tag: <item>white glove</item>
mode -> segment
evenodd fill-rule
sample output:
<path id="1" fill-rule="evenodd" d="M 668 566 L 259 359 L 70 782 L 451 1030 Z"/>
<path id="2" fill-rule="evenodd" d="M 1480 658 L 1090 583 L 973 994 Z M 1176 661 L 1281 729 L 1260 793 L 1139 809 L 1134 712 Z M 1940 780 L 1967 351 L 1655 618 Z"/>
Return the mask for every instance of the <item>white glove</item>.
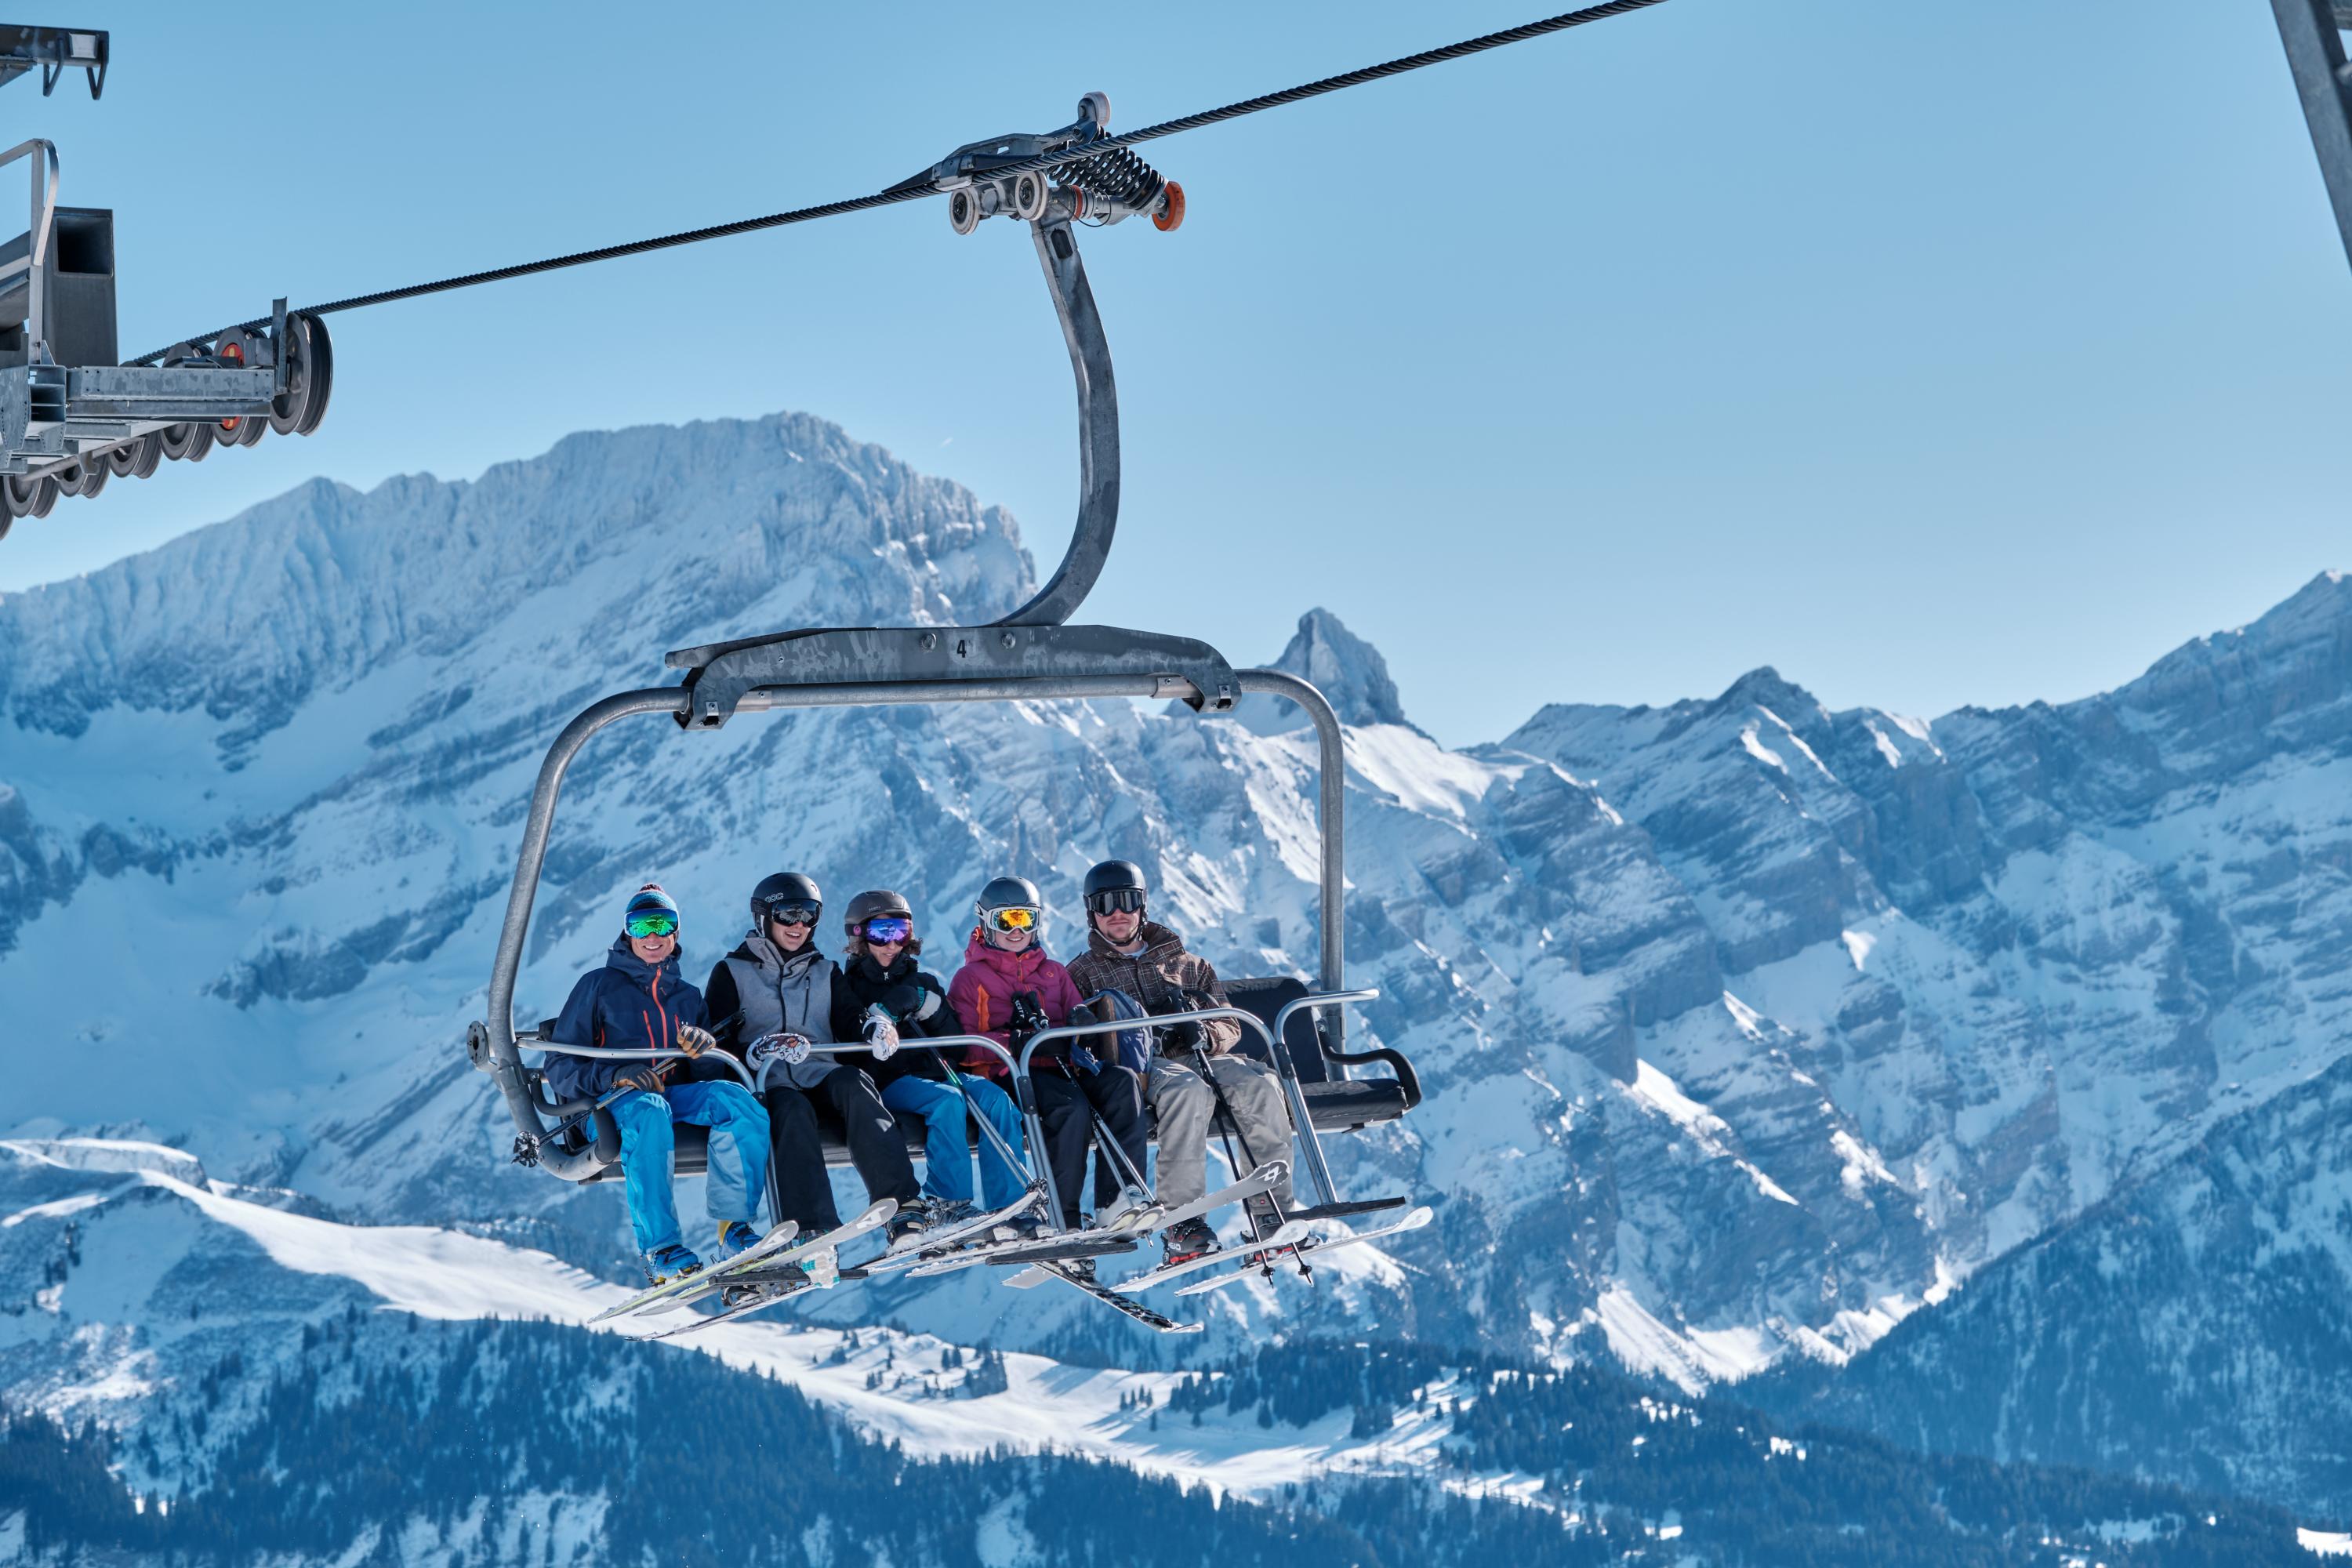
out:
<path id="1" fill-rule="evenodd" d="M 887 1059 L 899 1048 L 900 1039 L 896 1023 L 888 1012 L 877 1004 L 869 1007 L 865 1019 L 865 1035 L 873 1054 L 877 1061 Z"/>
<path id="2" fill-rule="evenodd" d="M 746 1056 L 747 1063 L 756 1070 L 772 1059 L 781 1058 L 786 1065 L 797 1065 L 808 1059 L 813 1048 L 812 1042 L 804 1037 L 789 1033 L 776 1033 L 761 1037 L 749 1047 Z"/>

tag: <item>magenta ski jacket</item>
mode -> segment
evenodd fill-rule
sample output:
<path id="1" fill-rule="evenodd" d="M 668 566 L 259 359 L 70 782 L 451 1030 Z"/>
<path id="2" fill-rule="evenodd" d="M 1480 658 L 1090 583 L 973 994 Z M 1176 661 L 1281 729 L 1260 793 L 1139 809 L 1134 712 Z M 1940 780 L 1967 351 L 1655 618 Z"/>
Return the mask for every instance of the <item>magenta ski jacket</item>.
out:
<path id="1" fill-rule="evenodd" d="M 948 1001 L 967 1033 L 986 1035 L 1010 1047 L 1009 1023 L 1016 995 L 1033 991 L 1051 1026 L 1066 1025 L 1083 1001 L 1066 967 L 1035 944 L 1015 954 L 988 945 L 982 931 L 976 927 L 968 941 L 964 963 L 949 984 Z M 1066 1039 L 1040 1048 L 1036 1060 L 1063 1071 L 1068 1046 Z M 974 1052 L 969 1066 L 1000 1078 L 1007 1076 L 1002 1063 L 992 1057 Z"/>

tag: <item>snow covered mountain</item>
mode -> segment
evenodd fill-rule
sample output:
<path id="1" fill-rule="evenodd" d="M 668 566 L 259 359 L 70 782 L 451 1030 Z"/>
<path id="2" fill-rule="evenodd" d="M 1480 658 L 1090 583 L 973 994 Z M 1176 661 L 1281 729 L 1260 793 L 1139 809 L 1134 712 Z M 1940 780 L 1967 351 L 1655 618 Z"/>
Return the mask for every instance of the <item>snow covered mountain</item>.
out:
<path id="1" fill-rule="evenodd" d="M 2329 575 L 2246 630 L 2191 643 L 2122 691 L 2082 703 L 1919 721 L 1829 711 L 1769 670 L 1668 710 L 1549 707 L 1500 745 L 1448 752 L 1411 725 L 1376 651 L 1322 611 L 1306 614 L 1280 662 L 1323 685 L 1349 723 L 1349 966 L 1384 994 L 1363 1021 L 1419 1064 L 1430 1099 L 1408 1121 L 1334 1148 L 1352 1190 L 1408 1186 L 1439 1205 L 1439 1224 L 1316 1292 L 1230 1292 L 1211 1333 L 1335 1330 L 1556 1356 L 1598 1347 L 1693 1387 L 1799 1352 L 1842 1362 L 2000 1253 L 2062 1223 L 2345 1054 L 2343 739 L 2352 724 L 2352 585 Z M 530 780 L 554 730 L 596 695 L 665 681 L 664 649 L 793 626 L 984 620 L 1019 602 L 1034 574 L 1012 519 L 815 419 L 790 416 L 576 437 L 468 485 L 401 479 L 364 495 L 322 481 L 99 574 L 0 599 L 0 985 L 13 1017 L 3 1131 L 26 1139 L 98 1134 L 179 1146 L 236 1185 L 288 1189 L 323 1217 L 468 1229 L 611 1272 L 624 1247 L 616 1192 L 580 1193 L 504 1163 L 504 1117 L 458 1047 L 481 997 Z M 600 955 L 625 891 L 656 877 L 681 898 L 690 973 L 732 942 L 751 882 L 781 865 L 813 870 L 835 895 L 885 883 L 908 892 L 944 961 L 985 876 L 1016 870 L 1044 884 L 1066 947 L 1084 867 L 1114 853 L 1154 868 L 1161 905 L 1228 973 L 1313 973 L 1312 745 L 1271 703 L 1220 721 L 1119 703 L 750 715 L 712 735 L 646 720 L 598 736 L 567 782 L 518 1008 L 536 1018 Z M 1160 1352 L 1087 1304 L 962 1276 L 835 1293 L 803 1316 L 1137 1366 Z M 51 1321 L 52 1371 L 89 1326 Z"/>
<path id="2" fill-rule="evenodd" d="M 1790 1390 L 1763 1389 L 1785 1411 L 1855 1425 L 1935 1450 L 2095 1467 L 2280 1501 L 2338 1518 L 2352 1517 L 2352 1059 L 2341 1059 L 2308 1080 L 2222 1122 L 2180 1157 L 2142 1176 L 2081 1216 L 1997 1261 L 1939 1308 L 1915 1315 L 1837 1376 L 1791 1375 Z"/>

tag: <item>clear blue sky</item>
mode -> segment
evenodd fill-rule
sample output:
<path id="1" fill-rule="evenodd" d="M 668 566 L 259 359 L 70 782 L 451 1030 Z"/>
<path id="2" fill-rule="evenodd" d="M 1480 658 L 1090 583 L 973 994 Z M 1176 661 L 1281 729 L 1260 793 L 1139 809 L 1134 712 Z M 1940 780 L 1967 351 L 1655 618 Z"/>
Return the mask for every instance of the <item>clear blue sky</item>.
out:
<path id="1" fill-rule="evenodd" d="M 1206 636 L 1240 661 L 1270 658 L 1307 605 L 1325 603 L 1388 654 L 1410 713 L 1449 742 L 1496 738 L 1545 700 L 1671 701 L 1770 662 L 1830 701 L 1925 713 L 2102 689 L 2192 635 L 2248 620 L 2325 566 L 2348 566 L 2341 460 L 2352 388 L 2352 289 L 2266 6 L 2257 1 L 1977 0 L 1963 5 L 1672 0 L 1651 12 L 1153 145 L 1149 155 L 1191 193 L 1180 235 L 1125 225 L 1086 242 L 1119 367 L 1128 486 L 1119 547 L 1088 617 Z M 1080 90 L 1104 88 L 1128 127 L 1541 15 L 1542 3 L 1233 5 L 981 16 L 963 6 L 130 6 L 76 0 L 50 19 L 112 27 L 117 62 L 104 101 L 16 84 L 0 95 L 10 132 L 60 142 L 67 201 L 116 207 L 124 344 L 134 353 L 293 297 L 296 303 L 873 190 L 983 134 L 1062 123 Z M 804 408 L 1013 509 L 1045 567 L 1066 540 L 1076 485 L 1067 367 L 1024 235 L 1003 223 L 960 240 L 932 202 L 337 319 L 338 392 L 326 428 L 66 503 L 0 544 L 0 589 L 85 571 L 322 473 L 365 487 L 403 470 L 466 477 L 581 428 Z"/>

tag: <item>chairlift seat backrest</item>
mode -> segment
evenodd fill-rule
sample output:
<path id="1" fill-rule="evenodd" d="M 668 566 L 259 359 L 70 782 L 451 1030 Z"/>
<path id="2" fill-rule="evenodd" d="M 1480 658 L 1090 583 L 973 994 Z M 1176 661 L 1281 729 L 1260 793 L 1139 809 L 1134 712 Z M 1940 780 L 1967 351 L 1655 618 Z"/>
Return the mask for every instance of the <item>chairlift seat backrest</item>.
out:
<path id="1" fill-rule="evenodd" d="M 1271 1032 L 1284 1005 L 1310 994 L 1308 986 L 1300 979 L 1286 976 L 1225 981 L 1225 990 L 1232 1005 L 1256 1016 Z M 1329 1075 L 1322 1052 L 1314 1013 L 1303 1009 L 1293 1015 L 1285 1032 L 1285 1040 L 1296 1075 L 1303 1085 L 1328 1082 Z M 1272 1066 L 1264 1040 L 1255 1032 L 1244 1028 L 1237 1049 Z"/>

